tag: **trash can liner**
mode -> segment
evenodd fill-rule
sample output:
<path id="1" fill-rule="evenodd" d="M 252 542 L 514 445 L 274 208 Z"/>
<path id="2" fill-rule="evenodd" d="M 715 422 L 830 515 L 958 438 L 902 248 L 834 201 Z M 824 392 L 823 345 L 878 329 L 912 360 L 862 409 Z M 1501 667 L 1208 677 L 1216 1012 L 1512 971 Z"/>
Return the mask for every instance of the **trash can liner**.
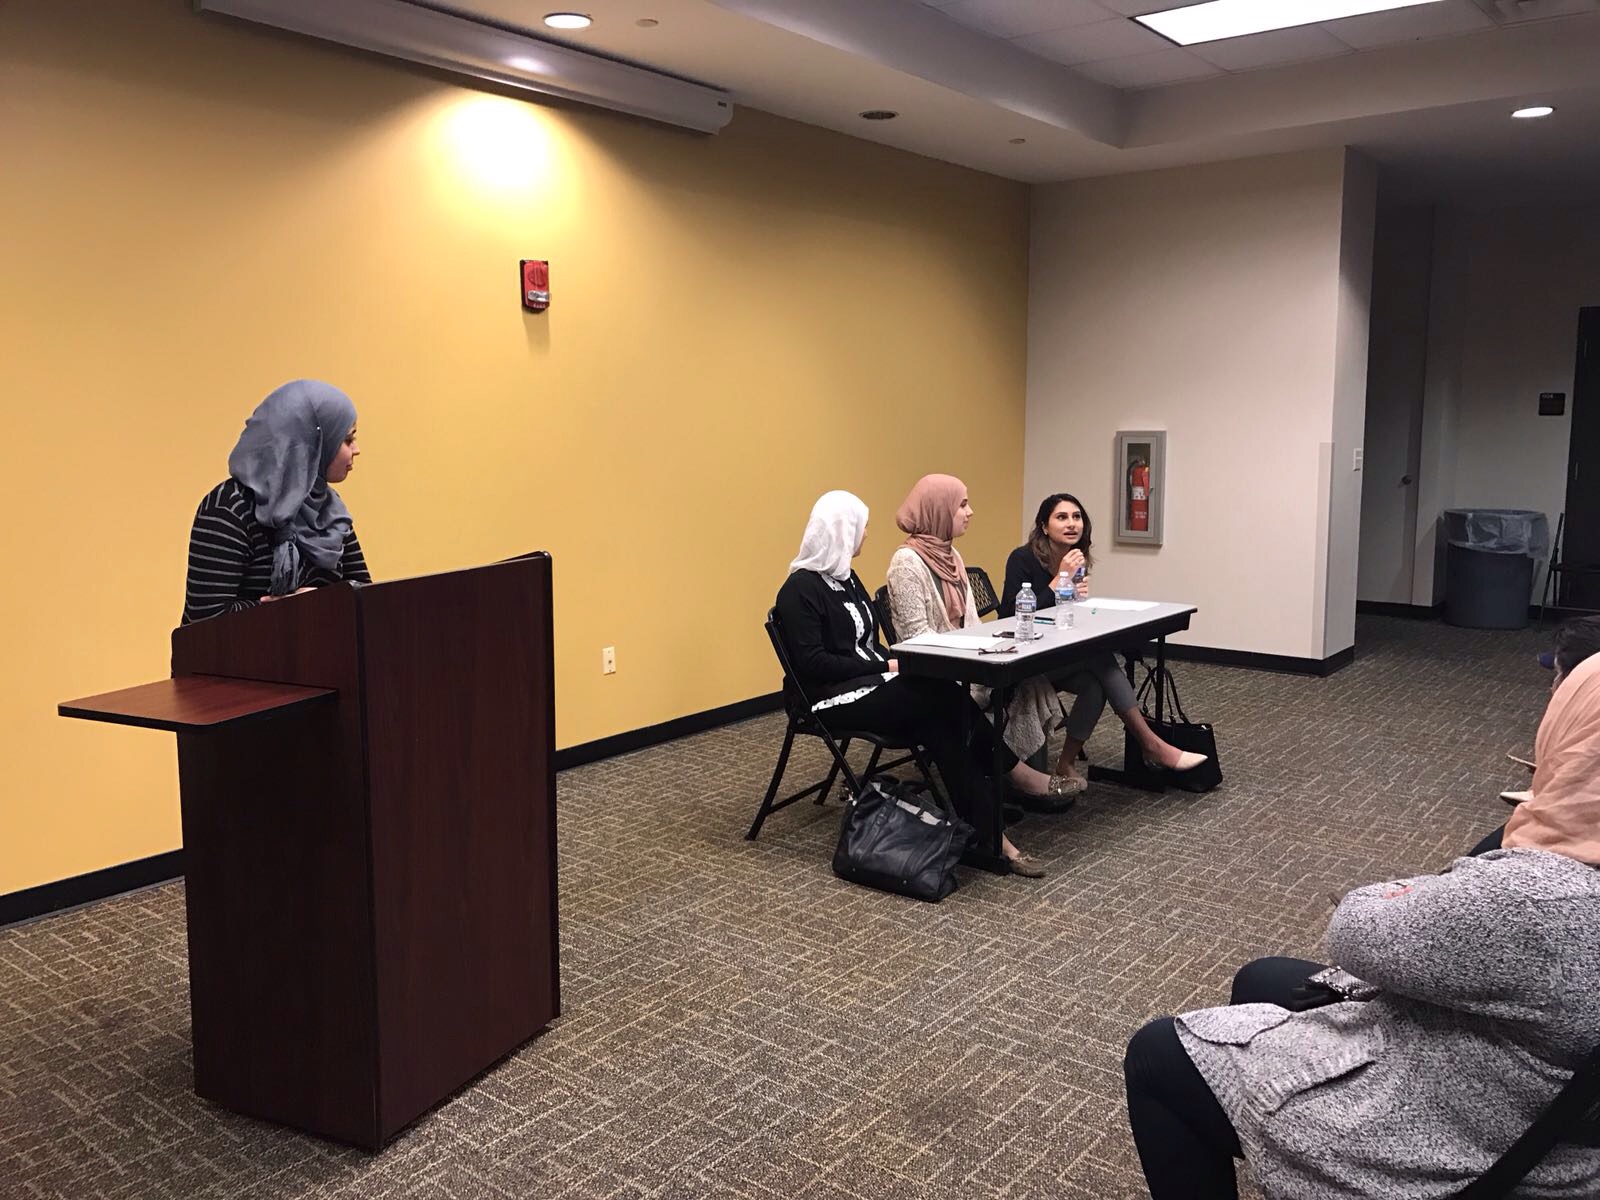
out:
<path id="1" fill-rule="evenodd" d="M 1549 548 L 1549 529 L 1546 514 L 1533 510 L 1473 508 L 1469 509 L 1448 509 L 1443 512 L 1449 544 L 1491 553 L 1522 554 L 1538 559 L 1545 557 Z"/>

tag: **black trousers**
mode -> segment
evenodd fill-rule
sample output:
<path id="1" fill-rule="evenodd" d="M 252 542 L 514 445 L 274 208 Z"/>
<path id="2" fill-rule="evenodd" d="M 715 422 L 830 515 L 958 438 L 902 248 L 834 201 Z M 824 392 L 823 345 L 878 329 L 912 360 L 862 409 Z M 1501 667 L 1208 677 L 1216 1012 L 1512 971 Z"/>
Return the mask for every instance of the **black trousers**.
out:
<path id="1" fill-rule="evenodd" d="M 994 730 L 963 684 L 920 676 L 897 676 L 856 701 L 820 710 L 816 715 L 834 733 L 847 733 L 853 729 L 920 743 L 931 755 L 958 815 L 979 830 L 991 817 L 995 790 L 990 781 L 995 745 Z M 1008 771 L 1018 761 L 1015 755 L 1002 745 L 1002 764 Z"/>
<path id="2" fill-rule="evenodd" d="M 1130 1124 L 1152 1200 L 1238 1200 L 1234 1161 L 1243 1155 L 1231 1123 L 1179 1039 L 1172 1017 L 1151 1021 L 1132 1037 L 1125 1056 L 1124 1068 Z M 1245 965 L 1234 978 L 1230 1004 L 1271 1003 L 1287 1007 L 1290 993 L 1324 966 L 1293 958 L 1265 958 Z"/>
<path id="3" fill-rule="evenodd" d="M 1504 823 L 1483 837 L 1468 853 L 1467 857 L 1476 857 L 1494 850 L 1503 849 L 1502 842 L 1505 829 Z"/>

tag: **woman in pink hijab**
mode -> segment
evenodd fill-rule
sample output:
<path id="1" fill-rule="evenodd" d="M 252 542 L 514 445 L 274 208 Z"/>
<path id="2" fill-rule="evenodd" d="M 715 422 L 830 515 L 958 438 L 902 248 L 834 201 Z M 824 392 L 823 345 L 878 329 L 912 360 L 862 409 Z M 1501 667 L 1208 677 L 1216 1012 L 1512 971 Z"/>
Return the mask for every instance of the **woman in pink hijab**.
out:
<path id="1" fill-rule="evenodd" d="M 952 542 L 966 533 L 973 513 L 965 483 L 952 475 L 932 474 L 920 478 L 896 513 L 896 525 L 909 536 L 889 561 L 887 580 L 892 622 L 897 638 L 908 639 L 927 632 L 941 633 L 980 624 L 965 564 Z M 1054 685 L 1046 678 L 1036 678 L 1019 685 L 1007 709 L 1004 742 L 1020 761 L 1042 750 L 1050 733 L 1066 717 Z M 1081 781 L 1065 775 L 1048 775 L 1019 762 L 1009 779 L 1016 790 L 1030 797 L 1065 797 L 1082 790 Z M 988 705 L 988 689 L 974 687 L 974 697 L 980 705 Z"/>
<path id="2" fill-rule="evenodd" d="M 1538 731 L 1535 746 L 1536 767 L 1529 800 L 1518 806 L 1506 825 L 1502 843 L 1505 848 L 1522 847 L 1553 851 L 1600 866 L 1600 656 L 1591 656 L 1559 680 Z"/>

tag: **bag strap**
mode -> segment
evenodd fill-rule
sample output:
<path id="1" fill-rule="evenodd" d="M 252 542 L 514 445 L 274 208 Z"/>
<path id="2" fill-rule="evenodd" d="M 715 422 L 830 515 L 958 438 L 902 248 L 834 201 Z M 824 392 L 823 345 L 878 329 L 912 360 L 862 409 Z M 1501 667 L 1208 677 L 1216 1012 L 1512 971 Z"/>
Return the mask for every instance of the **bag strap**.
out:
<path id="1" fill-rule="evenodd" d="M 1527 1174 L 1570 1132 L 1584 1119 L 1594 1119 L 1600 1103 L 1600 1047 L 1596 1047 L 1578 1067 L 1567 1083 L 1527 1130 L 1482 1176 L 1456 1195 L 1455 1200 L 1496 1200 L 1510 1195 Z"/>
<path id="2" fill-rule="evenodd" d="M 890 802 L 902 802 L 948 823 L 951 814 L 947 812 L 932 788 L 922 781 L 889 778 L 890 782 L 885 782 L 883 777 L 875 777 L 865 785 L 864 790 L 876 790 Z"/>
<path id="3" fill-rule="evenodd" d="M 1140 709 L 1146 719 L 1154 720 L 1150 707 L 1153 690 L 1157 683 L 1155 670 L 1153 664 L 1145 663 L 1145 672 L 1144 677 L 1138 689 L 1136 698 Z"/>
<path id="4" fill-rule="evenodd" d="M 1175 677 L 1170 668 L 1166 668 L 1163 672 L 1171 709 L 1179 722 L 1186 724 L 1190 723 L 1181 703 L 1178 693 Z"/>
<path id="5" fill-rule="evenodd" d="M 1190 722 L 1181 704 L 1174 676 L 1169 666 L 1161 670 L 1159 684 L 1156 666 L 1147 662 L 1145 666 L 1146 673 L 1137 693 L 1136 698 L 1140 710 L 1147 719 L 1154 719 L 1149 709 L 1149 702 L 1153 689 L 1159 687 L 1165 693 L 1162 697 L 1170 711 L 1165 719 L 1172 719 L 1185 724 Z"/>

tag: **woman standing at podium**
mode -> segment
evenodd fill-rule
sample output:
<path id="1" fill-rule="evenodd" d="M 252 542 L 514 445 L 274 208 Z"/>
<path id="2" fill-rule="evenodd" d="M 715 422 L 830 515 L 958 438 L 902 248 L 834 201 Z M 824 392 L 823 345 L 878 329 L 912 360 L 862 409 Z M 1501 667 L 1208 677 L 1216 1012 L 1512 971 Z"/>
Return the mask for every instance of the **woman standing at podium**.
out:
<path id="1" fill-rule="evenodd" d="M 332 486 L 346 479 L 358 454 L 355 406 L 341 390 L 315 380 L 295 380 L 271 392 L 253 412 L 228 460 L 229 476 L 203 498 L 196 513 L 191 536 L 183 624 L 241 610 L 345 579 L 367 584 L 370 575 L 346 507 Z"/>

